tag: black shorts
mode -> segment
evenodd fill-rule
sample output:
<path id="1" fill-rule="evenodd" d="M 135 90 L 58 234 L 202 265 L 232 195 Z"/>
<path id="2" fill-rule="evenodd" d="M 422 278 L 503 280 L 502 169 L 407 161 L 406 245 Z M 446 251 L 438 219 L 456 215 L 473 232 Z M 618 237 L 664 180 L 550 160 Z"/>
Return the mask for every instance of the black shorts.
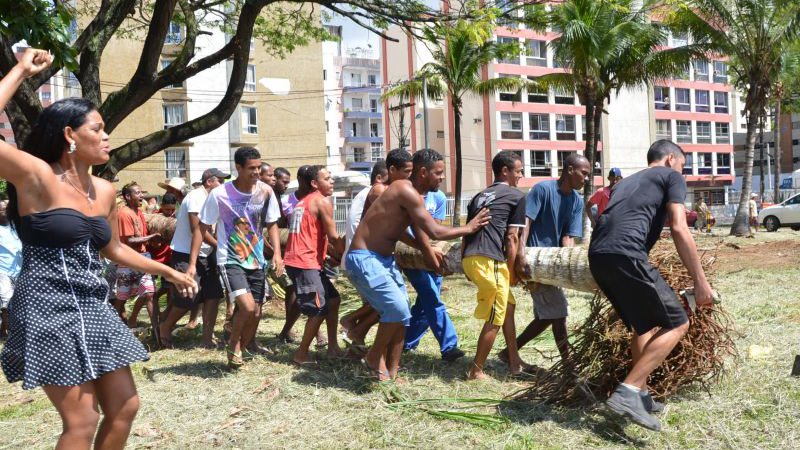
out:
<path id="1" fill-rule="evenodd" d="M 633 328 L 638 335 L 644 334 L 656 327 L 667 329 L 677 328 L 688 322 L 688 316 L 677 295 L 669 286 L 655 267 L 645 260 L 641 260 L 622 255 L 608 254 L 589 254 L 590 270 L 599 287 L 608 298 L 627 327 Z"/>
<path id="2" fill-rule="evenodd" d="M 251 293 L 255 302 L 262 305 L 265 300 L 266 290 L 265 275 L 263 269 L 245 269 L 236 265 L 219 266 L 219 271 L 230 301 L 235 302 L 236 297 L 246 293 Z"/>
<path id="3" fill-rule="evenodd" d="M 334 300 L 338 301 L 340 295 L 323 270 L 315 269 L 302 269 L 286 266 L 286 270 L 294 285 L 296 290 L 296 296 L 299 308 L 302 313 L 308 316 L 319 316 L 327 314 L 329 302 Z"/>
<path id="4" fill-rule="evenodd" d="M 216 258 L 213 254 L 208 257 L 199 256 L 196 265 L 196 274 L 194 278 L 198 285 L 199 289 L 197 294 L 194 298 L 181 296 L 175 289 L 172 289 L 172 299 L 175 306 L 185 309 L 191 309 L 197 304 L 204 302 L 207 299 L 220 299 L 224 295 L 216 263 Z M 189 264 L 190 255 L 185 253 L 173 251 L 170 260 L 170 266 L 176 270 L 185 273 L 188 268 Z"/>

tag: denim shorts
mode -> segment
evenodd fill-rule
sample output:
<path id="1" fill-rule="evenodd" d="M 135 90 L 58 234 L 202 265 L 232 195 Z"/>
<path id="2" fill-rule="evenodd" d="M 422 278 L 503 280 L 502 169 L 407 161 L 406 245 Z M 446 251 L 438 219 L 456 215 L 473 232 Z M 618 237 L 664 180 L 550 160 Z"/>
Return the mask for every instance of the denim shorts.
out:
<path id="1" fill-rule="evenodd" d="M 403 277 L 396 265 L 394 256 L 384 256 L 368 250 L 360 249 L 350 249 L 346 258 L 347 275 L 359 293 L 380 314 L 380 322 L 387 323 L 396 323 L 401 322 L 405 325 L 409 324 L 411 316 L 407 291 Z"/>

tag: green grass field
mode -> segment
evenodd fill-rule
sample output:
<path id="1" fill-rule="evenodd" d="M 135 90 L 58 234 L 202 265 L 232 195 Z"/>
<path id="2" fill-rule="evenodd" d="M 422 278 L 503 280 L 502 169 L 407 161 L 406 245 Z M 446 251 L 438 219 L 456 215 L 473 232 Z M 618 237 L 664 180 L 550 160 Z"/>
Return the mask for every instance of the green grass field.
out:
<path id="1" fill-rule="evenodd" d="M 223 352 L 200 349 L 197 332 L 178 333 L 176 349 L 153 352 L 149 361 L 132 367 L 143 403 L 129 442 L 129 448 L 185 449 L 232 448 L 340 449 L 417 448 L 540 449 L 619 448 L 675 449 L 690 448 L 721 449 L 800 449 L 800 379 L 789 376 L 794 356 L 800 349 L 800 233 L 786 230 L 775 233 L 759 233 L 755 239 L 723 238 L 741 248 L 721 247 L 715 284 L 736 320 L 736 341 L 741 357 L 728 362 L 729 374 L 708 392 L 691 388 L 669 399 L 662 420 L 665 430 L 658 434 L 630 425 L 619 429 L 596 412 L 501 400 L 527 386 L 526 382 L 507 378 L 505 367 L 492 356 L 487 367 L 492 376 L 488 381 L 468 382 L 464 378 L 481 325 L 472 315 L 475 288 L 461 277 L 446 278 L 444 296 L 467 357 L 453 364 L 441 362 L 434 337 L 427 335 L 418 351 L 403 356 L 405 386 L 370 384 L 356 363 L 322 360 L 320 370 L 301 370 L 290 364 L 293 346 L 279 346 L 274 339 L 283 319 L 282 307 L 273 303 L 259 330 L 259 341 L 275 350 L 275 355 L 254 361 L 237 373 L 228 373 Z M 60 418 L 40 390 L 23 391 L 19 384 L 0 386 L 0 449 L 52 448 L 61 430 Z M 550 332 L 521 353 L 529 361 L 546 367 L 557 354 Z M 577 326 L 586 313 L 587 295 L 572 293 L 570 326 Z M 523 327 L 532 317 L 531 301 L 522 290 L 514 290 L 518 301 L 517 324 Z M 352 288 L 339 282 L 344 298 L 343 311 L 359 304 Z M 708 248 L 720 238 L 699 237 L 699 246 Z M 504 345 L 500 337 L 495 348 Z"/>

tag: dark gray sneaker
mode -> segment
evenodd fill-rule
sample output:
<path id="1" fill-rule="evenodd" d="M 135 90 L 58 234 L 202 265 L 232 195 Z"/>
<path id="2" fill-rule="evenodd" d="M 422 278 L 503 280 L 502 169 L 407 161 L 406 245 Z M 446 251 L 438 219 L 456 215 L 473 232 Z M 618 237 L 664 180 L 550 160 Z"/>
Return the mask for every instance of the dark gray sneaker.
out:
<path id="1" fill-rule="evenodd" d="M 649 414 L 643 403 L 642 397 L 639 393 L 620 385 L 606 402 L 606 405 L 614 412 L 630 419 L 636 424 L 648 429 L 655 431 L 661 431 L 661 425 L 658 419 Z"/>
<path id="2" fill-rule="evenodd" d="M 457 347 L 455 347 L 442 354 L 442 359 L 447 362 L 453 362 L 462 357 L 466 355 L 462 350 Z"/>
<path id="3" fill-rule="evenodd" d="M 664 408 L 664 404 L 654 400 L 649 392 L 644 394 L 640 394 L 644 406 L 647 411 L 651 413 L 659 413 L 663 412 Z"/>

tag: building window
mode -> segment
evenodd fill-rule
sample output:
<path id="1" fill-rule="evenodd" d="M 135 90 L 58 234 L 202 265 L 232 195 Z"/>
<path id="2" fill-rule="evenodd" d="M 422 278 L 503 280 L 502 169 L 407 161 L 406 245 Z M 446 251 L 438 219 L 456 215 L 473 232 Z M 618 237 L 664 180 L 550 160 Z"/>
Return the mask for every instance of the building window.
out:
<path id="1" fill-rule="evenodd" d="M 329 157 L 333 156 L 331 155 L 331 151 L 330 146 L 326 146 L 326 155 Z"/>
<path id="2" fill-rule="evenodd" d="M 327 70 L 325 69 L 323 69 L 323 81 L 326 81 L 327 79 Z"/>
<path id="3" fill-rule="evenodd" d="M 180 82 L 171 84 L 165 86 L 165 88 L 172 89 L 179 89 L 184 87 L 184 86 L 183 82 Z M 174 60 L 170 60 L 162 59 L 161 64 L 161 69 L 162 71 L 166 70 L 173 61 Z"/>
<path id="4" fill-rule="evenodd" d="M 329 132 L 329 121 L 326 120 L 325 122 L 325 126 L 326 132 Z"/>
<path id="5" fill-rule="evenodd" d="M 377 84 L 377 75 L 373 74 L 368 74 L 368 85 L 371 86 L 376 86 Z"/>
<path id="6" fill-rule="evenodd" d="M 49 91 L 40 90 L 39 93 L 39 97 L 41 102 L 47 102 L 51 100 L 51 92 Z"/>
<path id="7" fill-rule="evenodd" d="M 697 163 L 698 169 L 698 174 L 703 175 L 708 175 L 712 174 L 712 161 L 713 153 L 697 153 L 698 159 Z"/>
<path id="8" fill-rule="evenodd" d="M 555 127 L 556 129 L 556 140 L 576 140 L 575 116 L 569 115 L 557 114 Z"/>
<path id="9" fill-rule="evenodd" d="M 257 107 L 243 106 L 241 108 L 241 114 L 242 132 L 250 134 L 258 134 L 257 115 Z"/>
<path id="10" fill-rule="evenodd" d="M 551 166 L 552 168 L 551 157 L 551 152 L 548 150 L 532 150 L 530 153 L 530 176 L 543 176 L 548 177 L 552 175 Z"/>
<path id="11" fill-rule="evenodd" d="M 529 114 L 529 140 L 550 140 L 550 129 L 549 114 Z"/>
<path id="12" fill-rule="evenodd" d="M 351 132 L 350 136 L 353 137 L 357 137 L 358 135 L 358 127 L 356 122 L 352 123 Z"/>
<path id="13" fill-rule="evenodd" d="M 371 137 L 375 138 L 380 137 L 379 128 L 379 124 L 377 123 L 370 123 L 370 137 Z"/>
<path id="14" fill-rule="evenodd" d="M 353 161 L 357 162 L 361 162 L 365 160 L 365 151 L 363 147 L 354 147 L 353 150 Z"/>
<path id="15" fill-rule="evenodd" d="M 709 112 L 710 110 L 709 95 L 709 91 L 705 90 L 695 90 L 695 112 Z"/>
<path id="16" fill-rule="evenodd" d="M 730 124 L 725 122 L 719 122 L 715 123 L 715 127 L 716 141 L 717 144 L 730 144 Z"/>
<path id="17" fill-rule="evenodd" d="M 164 129 L 169 128 L 180 124 L 184 122 L 184 104 L 173 103 L 173 104 L 163 104 L 164 122 Z"/>
<path id="18" fill-rule="evenodd" d="M 655 109 L 660 110 L 670 110 L 669 87 L 655 86 L 654 89 L 654 103 Z"/>
<path id="19" fill-rule="evenodd" d="M 165 153 L 166 171 L 165 173 L 167 180 L 175 177 L 186 178 L 186 154 L 184 149 L 166 149 Z"/>
<path id="20" fill-rule="evenodd" d="M 378 100 L 376 99 L 371 99 L 369 100 L 370 104 L 370 112 L 373 113 L 377 113 L 378 111 Z"/>
<path id="21" fill-rule="evenodd" d="M 574 92 L 566 92 L 560 89 L 554 89 L 554 100 L 556 104 L 574 105 Z"/>
<path id="22" fill-rule="evenodd" d="M 675 104 L 676 102 L 675 111 L 691 111 L 690 98 L 690 90 L 682 88 L 675 88 Z"/>
<path id="23" fill-rule="evenodd" d="M 168 31 L 165 40 L 165 44 L 179 44 L 183 39 L 182 34 L 183 30 L 181 24 L 174 22 L 170 22 Z"/>
<path id="24" fill-rule="evenodd" d="M 498 26 L 503 26 L 509 28 L 516 28 L 518 24 L 516 20 L 512 19 L 512 17 L 517 17 L 518 12 L 514 0 L 498 0 L 494 6 L 500 10 L 496 22 Z"/>
<path id="25" fill-rule="evenodd" d="M 518 55 L 512 55 L 507 58 L 498 60 L 498 63 L 507 64 L 513 64 L 518 65 L 520 64 L 520 60 Z M 498 37 L 496 41 L 500 44 L 510 44 L 519 45 L 519 41 L 517 38 L 509 37 Z"/>
<path id="26" fill-rule="evenodd" d="M 688 34 L 684 32 L 672 32 L 672 47 L 677 47 L 684 46 L 688 45 Z"/>
<path id="27" fill-rule="evenodd" d="M 676 141 L 679 143 L 692 143 L 692 135 L 691 122 L 689 121 L 678 120 L 676 123 Z"/>
<path id="28" fill-rule="evenodd" d="M 723 83 L 728 84 L 727 63 L 720 61 L 714 61 L 713 65 L 714 67 L 713 82 L 718 83 Z"/>
<path id="29" fill-rule="evenodd" d="M 538 40 L 526 40 L 526 49 L 527 53 L 526 58 L 526 64 L 529 66 L 547 67 L 547 45 L 546 41 Z"/>
<path id="30" fill-rule="evenodd" d="M 251 92 L 256 92 L 256 69 L 255 65 L 247 65 L 247 71 L 246 78 L 244 86 L 244 91 Z"/>
<path id="31" fill-rule="evenodd" d="M 709 81 L 708 72 L 708 62 L 703 60 L 694 60 L 693 64 L 694 68 L 695 81 Z"/>
<path id="32" fill-rule="evenodd" d="M 731 174 L 731 154 L 727 153 L 716 153 L 717 163 L 717 175 L 727 175 Z"/>
<path id="33" fill-rule="evenodd" d="M 501 112 L 501 139 L 523 139 L 522 124 L 522 113 Z"/>
<path id="34" fill-rule="evenodd" d="M 672 140 L 671 121 L 667 120 L 657 119 L 656 122 L 656 139 L 663 139 Z"/>
<path id="35" fill-rule="evenodd" d="M 502 91 L 499 93 L 499 97 L 500 101 L 504 101 L 519 102 L 521 101 L 521 90 L 518 90 L 514 92 Z M 499 78 L 514 78 L 517 76 L 511 75 L 500 75 Z"/>
<path id="36" fill-rule="evenodd" d="M 351 101 L 351 110 L 355 112 L 359 112 L 362 111 L 363 107 L 363 100 L 360 98 L 352 98 Z"/>
<path id="37" fill-rule="evenodd" d="M 529 103 L 548 103 L 548 93 L 546 89 L 540 89 L 529 87 L 527 90 L 527 98 Z M 528 77 L 528 80 L 535 82 L 537 78 L 533 77 Z"/>
<path id="38" fill-rule="evenodd" d="M 437 129 L 436 134 L 437 139 L 444 139 L 445 137 L 445 135 L 444 130 L 438 130 Z"/>
<path id="39" fill-rule="evenodd" d="M 382 159 L 383 157 L 383 144 L 381 143 L 376 143 L 372 142 L 370 147 L 371 151 L 372 162 L 373 161 L 378 161 Z"/>
<path id="40" fill-rule="evenodd" d="M 714 92 L 714 112 L 718 114 L 728 114 L 729 109 L 728 108 L 728 97 L 727 92 Z"/>
<path id="41" fill-rule="evenodd" d="M 686 160 L 682 173 L 684 175 L 693 175 L 694 160 L 693 153 L 687 153 L 686 156 Z"/>
<path id="42" fill-rule="evenodd" d="M 697 143 L 700 144 L 706 143 L 710 144 L 712 142 L 711 133 L 711 122 L 698 121 L 696 124 L 696 129 Z"/>

